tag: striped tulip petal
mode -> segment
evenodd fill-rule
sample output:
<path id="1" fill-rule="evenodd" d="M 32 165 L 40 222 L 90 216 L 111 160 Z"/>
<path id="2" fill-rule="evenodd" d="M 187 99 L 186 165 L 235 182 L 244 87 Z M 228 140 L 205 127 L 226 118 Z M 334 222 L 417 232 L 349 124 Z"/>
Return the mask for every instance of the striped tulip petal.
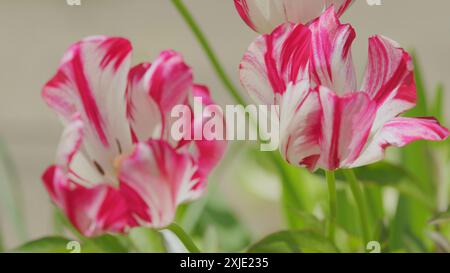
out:
<path id="1" fill-rule="evenodd" d="M 86 236 L 93 236 L 101 234 L 105 232 L 122 232 L 136 223 L 132 218 L 124 199 L 117 189 L 106 183 L 100 183 L 94 180 L 87 180 L 85 175 L 86 169 L 79 169 L 74 163 L 78 160 L 76 157 L 81 155 L 78 153 L 83 139 L 83 124 L 77 116 L 72 122 L 68 124 L 62 136 L 61 142 L 58 148 L 57 165 L 52 166 L 47 169 L 42 178 L 45 186 L 52 200 L 67 216 L 72 223 L 80 232 Z M 89 165 L 85 165 L 84 168 L 93 168 Z"/>
<path id="2" fill-rule="evenodd" d="M 308 28 L 302 25 L 295 26 L 290 24 L 286 24 L 279 27 L 270 34 L 260 36 L 252 43 L 242 59 L 240 66 L 240 74 L 241 82 L 246 89 L 253 100 L 260 104 L 267 104 L 265 105 L 277 104 L 277 98 L 284 93 L 289 82 L 295 82 L 307 78 L 310 50 L 310 46 L 311 34 Z"/>
<path id="3" fill-rule="evenodd" d="M 334 170 L 350 164 L 357 159 L 365 145 L 370 133 L 371 128 L 376 114 L 376 105 L 364 92 L 357 92 L 351 93 L 342 97 L 337 96 L 334 92 L 325 87 L 320 87 L 319 94 L 323 112 L 321 146 L 321 155 L 319 165 L 323 168 L 329 170 Z"/>
<path id="4" fill-rule="evenodd" d="M 312 33 L 312 43 L 311 41 L 312 50 L 310 68 L 312 80 L 318 86 L 325 86 L 340 94 L 357 90 L 356 77 L 351 51 L 351 46 L 356 36 L 354 29 L 349 25 L 341 24 L 333 8 L 329 8 L 319 19 L 313 22 L 309 27 Z"/>
<path id="5" fill-rule="evenodd" d="M 311 170 L 315 169 L 317 161 L 320 156 L 320 139 L 322 131 L 321 128 L 322 110 L 317 92 L 311 90 L 308 81 L 302 81 L 295 85 L 290 85 L 284 95 L 280 107 L 280 151 L 284 159 L 291 164 L 306 167 Z"/>
<path id="6" fill-rule="evenodd" d="M 299 23 L 306 24 L 319 17 L 324 10 L 332 5 L 336 7 L 337 13 L 339 16 L 343 14 L 353 1 L 354 0 L 234 0 L 235 6 L 239 14 L 246 24 L 254 30 L 260 33 L 269 33 L 279 25 L 285 23 Z"/>
<path id="7" fill-rule="evenodd" d="M 55 76 L 45 85 L 42 95 L 47 104 L 54 109 L 67 123 L 74 114 L 79 114 L 84 125 L 85 143 L 87 156 L 107 177 L 114 177 L 114 169 L 111 163 L 117 155 L 131 148 L 131 140 L 125 113 L 126 109 L 126 103 L 124 99 L 128 73 L 130 67 L 131 45 L 128 40 L 121 38 L 97 36 L 87 38 L 71 46 L 66 53 Z"/>
<path id="8" fill-rule="evenodd" d="M 56 163 L 61 166 L 68 168 L 72 161 L 74 157 L 80 148 L 82 144 L 84 133 L 84 127 L 83 123 L 79 117 L 80 116 L 75 116 L 71 122 L 67 126 L 63 133 L 60 143 L 57 149 Z"/>
<path id="9" fill-rule="evenodd" d="M 127 117 L 129 121 L 133 138 L 133 142 L 137 142 L 140 139 L 144 140 L 152 137 L 159 138 L 162 134 L 163 117 L 159 107 L 155 100 L 149 95 L 150 85 L 150 81 L 148 76 L 148 72 L 151 66 L 151 63 L 144 63 L 136 66 L 131 69 L 129 75 L 128 85 L 126 93 L 127 105 Z"/>
<path id="10" fill-rule="evenodd" d="M 121 162 L 119 177 L 121 182 L 121 187 L 128 202 L 131 207 L 140 209 L 135 209 L 138 220 L 141 224 L 157 228 L 160 228 L 170 224 L 173 220 L 177 206 L 181 200 L 185 200 L 191 192 L 195 181 L 191 180 L 194 170 L 190 156 L 187 154 L 179 153 L 164 141 L 153 141 L 137 143 L 132 154 Z"/>
<path id="11" fill-rule="evenodd" d="M 131 70 L 129 77 L 129 82 L 127 92 L 128 106 L 127 111 L 128 115 L 134 135 L 139 139 L 146 140 L 151 137 L 162 138 L 169 138 L 170 128 L 170 112 L 175 105 L 185 104 L 191 91 L 193 84 L 193 78 L 191 69 L 184 62 L 182 56 L 178 53 L 167 49 L 160 54 L 153 64 L 146 63 L 138 65 Z"/>
<path id="12" fill-rule="evenodd" d="M 92 188 L 88 188 L 75 183 L 69 179 L 63 169 L 57 166 L 52 166 L 44 173 L 43 178 L 44 183 L 52 199 L 62 210 L 74 226 L 85 236 L 94 236 L 102 234 L 106 232 L 112 232 L 114 233 L 123 232 L 130 227 L 137 225 L 129 213 L 125 200 L 117 189 L 105 184 L 99 185 Z"/>
<path id="13" fill-rule="evenodd" d="M 377 130 L 386 122 L 406 111 L 412 108 L 416 105 L 416 88 L 414 79 L 413 64 L 410 55 L 406 52 L 395 42 L 387 38 L 380 36 L 374 36 L 369 41 L 369 59 L 363 83 L 361 89 L 369 95 L 378 105 L 377 118 L 373 129 Z"/>
<path id="14" fill-rule="evenodd" d="M 402 147 L 410 143 L 418 140 L 439 141 L 445 140 L 449 135 L 449 130 L 441 126 L 437 120 L 433 118 L 408 118 L 398 117 L 386 123 L 374 136 L 372 140 L 358 159 L 350 167 L 357 167 L 373 163 L 384 158 L 384 153 L 385 149 L 391 146 Z"/>
<path id="15" fill-rule="evenodd" d="M 224 140 L 226 136 L 225 133 L 226 126 L 223 114 L 219 106 L 214 104 L 210 95 L 209 89 L 205 86 L 199 85 L 194 85 L 193 91 L 193 95 L 198 98 L 202 98 L 203 105 L 209 107 L 210 111 L 214 111 L 215 114 L 222 115 L 217 117 L 223 121 L 223 128 L 220 132 L 220 128 L 215 128 L 218 136 L 224 137 L 220 139 L 210 139 L 210 136 L 206 136 L 204 129 L 211 113 L 204 111 L 203 115 L 194 117 L 194 124 L 193 129 L 198 135 L 202 135 L 201 140 L 195 140 L 192 149 L 193 150 L 192 155 L 195 161 L 196 166 L 196 171 L 193 178 L 197 179 L 197 184 L 193 187 L 192 192 L 189 196 L 191 198 L 196 198 L 203 192 L 206 186 L 208 176 L 216 165 L 219 163 L 225 153 L 227 146 L 227 142 Z"/>

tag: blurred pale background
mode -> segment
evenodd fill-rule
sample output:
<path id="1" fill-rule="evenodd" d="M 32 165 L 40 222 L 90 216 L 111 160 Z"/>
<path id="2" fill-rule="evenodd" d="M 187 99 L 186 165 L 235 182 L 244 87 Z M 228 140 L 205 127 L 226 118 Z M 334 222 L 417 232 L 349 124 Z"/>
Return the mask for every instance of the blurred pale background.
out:
<path id="1" fill-rule="evenodd" d="M 21 190 L 25 191 L 25 205 L 28 233 L 34 238 L 52 233 L 50 203 L 39 179 L 44 169 L 53 162 L 57 142 L 62 129 L 57 119 L 47 108 L 40 97 L 40 88 L 52 76 L 63 53 L 70 44 L 88 35 L 101 34 L 128 37 L 134 45 L 134 63 L 151 60 L 163 49 L 172 48 L 183 53 L 187 62 L 194 68 L 196 80 L 210 86 L 214 96 L 221 104 L 231 102 L 191 33 L 168 0 L 82 0 L 81 7 L 69 7 L 64 0 L 0 0 L 0 134 L 5 140 L 16 164 L 22 181 Z M 365 0 L 356 0 L 355 4 L 344 17 L 344 21 L 350 21 L 357 30 L 358 38 L 353 48 L 354 58 L 361 75 L 366 61 L 367 37 L 374 34 L 381 34 L 393 38 L 407 48 L 416 50 L 423 67 L 427 84 L 430 89 L 439 81 L 450 89 L 450 19 L 448 15 L 450 0 L 382 0 L 382 6 L 368 6 Z M 233 80 L 238 84 L 237 69 L 241 56 L 256 34 L 246 27 L 235 12 L 232 0 L 185 0 L 204 30 Z M 238 183 L 222 175 L 220 187 L 241 219 L 253 230 L 258 237 L 281 227 L 283 220 L 275 203 L 252 200 L 240 191 Z M 1 212 L 1 228 L 9 235 L 6 239 L 8 245 L 15 245 L 18 241 L 13 235 L 11 224 L 5 221 L 5 211 Z M 450 96 L 446 95 L 447 110 L 450 105 Z M 263 212 L 255 215 L 255 211 Z"/>

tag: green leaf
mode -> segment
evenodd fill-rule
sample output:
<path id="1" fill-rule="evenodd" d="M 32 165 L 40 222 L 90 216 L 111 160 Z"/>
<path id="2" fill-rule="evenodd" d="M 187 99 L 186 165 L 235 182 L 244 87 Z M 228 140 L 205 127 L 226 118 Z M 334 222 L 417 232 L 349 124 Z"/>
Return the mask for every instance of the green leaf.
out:
<path id="1" fill-rule="evenodd" d="M 282 231 L 270 235 L 255 244 L 248 249 L 248 253 L 334 253 L 339 252 L 335 246 L 324 236 L 314 232 L 308 231 Z"/>
<path id="2" fill-rule="evenodd" d="M 88 252 L 101 253 L 128 253 L 128 247 L 123 244 L 127 242 L 119 235 L 103 235 L 96 237 L 83 239 L 83 245 L 82 252 L 84 253 Z"/>
<path id="3" fill-rule="evenodd" d="M 166 252 L 166 247 L 165 247 L 163 235 L 158 231 L 153 229 L 141 227 L 137 227 L 132 229 L 129 234 L 129 237 L 137 251 L 143 253 L 162 253 Z"/>
<path id="4" fill-rule="evenodd" d="M 359 181 L 370 184 L 365 187 L 374 185 L 381 186 L 389 186 L 395 188 L 403 195 L 414 200 L 414 201 L 419 203 L 430 211 L 434 211 L 434 203 L 432 198 L 423 191 L 418 180 L 418 177 L 405 168 L 390 162 L 385 161 L 355 169 L 355 172 Z M 381 206 L 377 206 L 380 210 Z"/>
<path id="5" fill-rule="evenodd" d="M 387 185 L 394 186 L 402 181 L 406 179 L 411 180 L 415 178 L 404 168 L 398 165 L 386 161 L 382 161 L 374 164 L 355 169 L 355 173 L 359 181 L 373 182 L 378 184 L 382 186 Z"/>
<path id="6" fill-rule="evenodd" d="M 14 224 L 14 229 L 17 234 L 17 238 L 24 241 L 27 237 L 27 234 L 25 222 L 23 214 L 23 197 L 20 190 L 20 180 L 13 160 L 3 140 L 0 137 L 0 201 L 5 213 L 10 218 L 10 222 Z"/>
<path id="7" fill-rule="evenodd" d="M 67 245 L 71 240 L 61 237 L 47 237 L 39 239 L 26 243 L 12 251 L 14 252 L 33 253 L 68 253 L 71 251 L 67 249 Z"/>

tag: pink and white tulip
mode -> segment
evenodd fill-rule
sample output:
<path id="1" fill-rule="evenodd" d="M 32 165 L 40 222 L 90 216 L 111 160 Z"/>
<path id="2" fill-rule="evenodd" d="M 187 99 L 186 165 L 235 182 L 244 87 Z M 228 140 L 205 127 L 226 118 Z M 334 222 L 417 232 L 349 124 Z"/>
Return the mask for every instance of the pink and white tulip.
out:
<path id="1" fill-rule="evenodd" d="M 87 236 L 93 236 L 108 232 L 125 232 L 133 226 L 145 226 L 159 228 L 169 225 L 173 220 L 177 206 L 182 203 L 199 197 L 205 190 L 207 176 L 223 155 L 226 145 L 224 141 L 172 141 L 169 136 L 171 122 L 170 111 L 174 105 L 188 104 L 193 94 L 200 94 L 210 100 L 208 91 L 205 87 L 194 84 L 191 70 L 178 53 L 169 50 L 163 52 L 152 64 L 146 63 L 131 67 L 132 46 L 127 39 L 114 37 L 97 36 L 84 39 L 71 46 L 65 54 L 55 75 L 43 88 L 43 98 L 62 120 L 65 126 L 55 164 L 47 169 L 43 176 L 44 183 L 52 199 L 81 233 Z M 193 117 L 201 121 L 203 117 Z"/>
<path id="2" fill-rule="evenodd" d="M 351 4 L 352 4 L 353 0 L 234 0 L 235 6 L 239 14 L 246 24 L 254 30 L 260 33 L 270 33 L 279 25 L 285 23 L 298 23 L 307 24 L 322 14 L 326 9 L 332 5 L 336 6 L 338 16 L 342 15 Z"/>
<path id="3" fill-rule="evenodd" d="M 285 160 L 294 165 L 304 166 L 312 170 L 319 168 L 331 170 L 356 167 L 372 163 L 383 159 L 385 149 L 390 146 L 401 147 L 417 140 L 441 141 L 448 137 L 450 131 L 443 127 L 433 118 L 406 118 L 398 116 L 416 105 L 416 89 L 411 56 L 392 40 L 381 36 L 375 36 L 369 39 L 369 59 L 362 86 L 358 88 L 352 59 L 351 46 L 356 36 L 352 26 L 339 23 L 338 15 L 331 7 L 319 18 L 307 26 L 300 24 L 285 24 L 280 26 L 270 34 L 260 36 L 250 46 L 243 58 L 240 68 L 241 82 L 255 102 L 265 105 L 279 105 L 280 138 L 281 144 L 280 149 Z"/>

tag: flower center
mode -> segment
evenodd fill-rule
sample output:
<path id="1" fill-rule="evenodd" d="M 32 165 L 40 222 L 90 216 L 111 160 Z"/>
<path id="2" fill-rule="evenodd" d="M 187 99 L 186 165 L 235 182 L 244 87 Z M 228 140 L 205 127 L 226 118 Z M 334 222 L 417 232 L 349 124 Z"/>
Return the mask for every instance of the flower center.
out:
<path id="1" fill-rule="evenodd" d="M 116 156 L 113 161 L 114 173 L 117 178 L 119 177 L 120 169 L 120 165 L 121 167 L 122 162 L 127 156 L 128 155 L 121 154 L 117 156 Z"/>

